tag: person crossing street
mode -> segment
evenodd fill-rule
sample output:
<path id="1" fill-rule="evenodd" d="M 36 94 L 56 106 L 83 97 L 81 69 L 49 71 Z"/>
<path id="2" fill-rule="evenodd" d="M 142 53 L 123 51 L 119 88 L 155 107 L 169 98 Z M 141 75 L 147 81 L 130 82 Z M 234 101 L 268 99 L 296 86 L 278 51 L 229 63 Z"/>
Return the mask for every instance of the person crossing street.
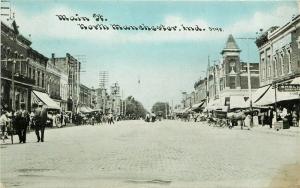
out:
<path id="1" fill-rule="evenodd" d="M 19 143 L 26 143 L 26 136 L 27 128 L 29 124 L 29 114 L 27 110 L 24 108 L 26 107 L 25 103 L 21 103 L 21 107 L 16 113 L 16 118 L 15 120 L 17 133 L 19 137 Z"/>
<path id="2" fill-rule="evenodd" d="M 46 108 L 43 107 L 43 103 L 40 102 L 38 106 L 35 110 L 35 131 L 37 138 L 37 142 L 44 142 L 44 134 L 47 118 L 47 113 Z M 40 133 L 41 131 L 41 135 Z"/>

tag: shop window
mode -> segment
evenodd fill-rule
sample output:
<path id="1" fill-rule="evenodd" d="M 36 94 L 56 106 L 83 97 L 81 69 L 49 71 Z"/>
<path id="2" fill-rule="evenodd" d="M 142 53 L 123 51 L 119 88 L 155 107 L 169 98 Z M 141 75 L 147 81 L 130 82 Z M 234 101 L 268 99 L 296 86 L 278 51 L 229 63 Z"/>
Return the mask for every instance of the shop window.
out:
<path id="1" fill-rule="evenodd" d="M 230 97 L 225 97 L 225 106 L 230 106 Z"/>

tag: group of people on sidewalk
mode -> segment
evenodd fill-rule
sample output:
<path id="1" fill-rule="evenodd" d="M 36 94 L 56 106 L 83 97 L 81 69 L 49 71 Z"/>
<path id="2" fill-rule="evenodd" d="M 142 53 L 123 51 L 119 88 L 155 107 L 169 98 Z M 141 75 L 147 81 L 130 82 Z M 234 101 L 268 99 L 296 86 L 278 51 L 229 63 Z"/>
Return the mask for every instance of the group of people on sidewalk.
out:
<path id="1" fill-rule="evenodd" d="M 255 126 L 261 125 L 264 126 L 266 125 L 272 128 L 280 122 L 284 122 L 285 125 L 289 125 L 287 127 L 292 127 L 290 126 L 299 127 L 299 116 L 297 112 L 296 108 L 291 108 L 289 111 L 287 108 L 281 107 L 276 108 L 272 107 L 266 107 L 268 108 L 256 109 L 252 110 L 252 111 L 244 109 L 240 109 L 233 111 L 229 112 L 221 111 L 204 111 L 197 113 L 190 113 L 182 114 L 176 118 L 180 118 L 183 121 L 195 121 L 193 122 L 202 121 L 207 121 L 209 125 L 213 125 L 223 127 L 227 127 L 231 128 L 235 126 L 241 127 L 241 129 L 246 127 L 249 129 Z M 277 131 L 281 128 L 276 128 Z"/>
<path id="2" fill-rule="evenodd" d="M 37 139 L 37 142 L 44 142 L 44 133 L 47 120 L 47 114 L 46 110 L 43 106 L 43 103 L 40 102 L 38 105 L 36 104 L 33 105 L 33 110 L 30 114 L 26 109 L 26 107 L 25 103 L 21 103 L 20 105 L 20 109 L 13 113 L 14 112 L 9 112 L 3 109 L 1 109 L 0 123 L 1 129 L 1 134 L 2 132 L 1 138 L 3 142 L 10 136 L 12 137 L 15 133 L 17 134 L 19 139 L 19 143 L 26 143 L 26 135 L 28 131 L 32 128 L 34 128 Z"/>

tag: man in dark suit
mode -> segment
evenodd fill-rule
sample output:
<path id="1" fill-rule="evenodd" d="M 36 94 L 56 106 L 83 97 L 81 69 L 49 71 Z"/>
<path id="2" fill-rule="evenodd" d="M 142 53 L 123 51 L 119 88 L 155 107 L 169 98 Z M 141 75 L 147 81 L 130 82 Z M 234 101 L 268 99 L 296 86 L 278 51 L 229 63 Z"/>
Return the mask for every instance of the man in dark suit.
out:
<path id="1" fill-rule="evenodd" d="M 44 134 L 47 118 L 47 113 L 46 108 L 43 107 L 43 103 L 40 102 L 38 106 L 39 107 L 35 109 L 35 131 L 37 138 L 37 142 L 44 142 Z M 41 136 L 40 134 L 41 131 Z"/>
<path id="2" fill-rule="evenodd" d="M 19 137 L 19 142 L 22 143 L 26 143 L 26 133 L 29 122 L 29 114 L 27 110 L 24 108 L 26 107 L 25 103 L 21 103 L 20 107 L 22 107 L 16 113 L 15 121 L 16 125 L 16 130 Z"/>
<path id="3" fill-rule="evenodd" d="M 271 128 L 272 128 L 272 124 L 273 114 L 273 110 L 270 106 L 267 113 L 268 121 L 268 123 L 270 127 Z"/>

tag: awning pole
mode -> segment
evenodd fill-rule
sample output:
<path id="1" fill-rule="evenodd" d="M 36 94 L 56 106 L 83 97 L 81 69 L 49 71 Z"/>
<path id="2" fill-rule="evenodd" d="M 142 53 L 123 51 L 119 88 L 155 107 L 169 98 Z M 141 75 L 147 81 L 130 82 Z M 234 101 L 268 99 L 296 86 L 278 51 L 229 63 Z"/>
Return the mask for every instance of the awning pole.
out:
<path id="1" fill-rule="evenodd" d="M 276 83 L 274 83 L 275 97 L 275 106 L 274 104 L 275 108 L 275 115 L 276 115 L 275 120 L 277 123 L 277 114 L 278 116 L 277 111 L 277 93 L 276 89 L 277 91 L 277 87 Z"/>

